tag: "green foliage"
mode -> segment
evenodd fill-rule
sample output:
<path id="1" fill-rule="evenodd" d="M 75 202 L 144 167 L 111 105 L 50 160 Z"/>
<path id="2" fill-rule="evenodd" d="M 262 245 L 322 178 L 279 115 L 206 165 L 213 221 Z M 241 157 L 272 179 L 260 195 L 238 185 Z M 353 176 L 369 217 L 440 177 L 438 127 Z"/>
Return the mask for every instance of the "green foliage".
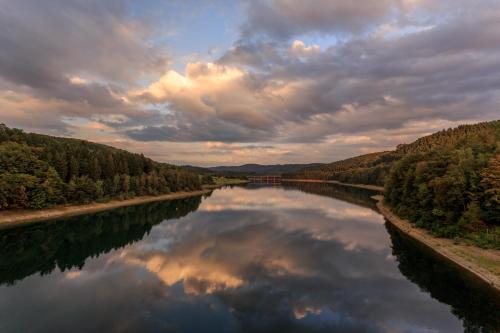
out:
<path id="1" fill-rule="evenodd" d="M 211 185 L 215 184 L 213 178 L 215 178 L 211 175 L 208 174 L 200 176 L 201 178 L 201 183 L 204 185 Z"/>
<path id="2" fill-rule="evenodd" d="M 285 178 L 302 178 L 334 180 L 346 183 L 357 183 L 377 185 L 385 185 L 385 199 L 399 215 L 412 221 L 418 226 L 429 230 L 436 235 L 451 238 L 467 238 L 482 246 L 500 248 L 500 238 L 497 231 L 500 224 L 500 120 L 472 125 L 464 125 L 423 137 L 410 144 L 399 145 L 395 151 L 368 154 L 312 168 L 307 168 L 299 173 L 284 175 Z"/>
<path id="3" fill-rule="evenodd" d="M 500 238 L 497 233 L 500 222 L 500 121 L 463 126 L 454 129 L 449 129 L 420 139 L 409 145 L 399 146 L 396 153 L 402 157 L 393 164 L 385 185 L 386 200 L 399 215 L 414 222 L 420 227 L 426 228 L 436 235 L 451 238 L 456 237 L 470 239 L 475 243 L 484 247 L 500 248 Z"/>
<path id="4" fill-rule="evenodd" d="M 484 191 L 483 196 L 483 201 L 481 207 L 484 213 L 484 218 L 500 226 L 500 154 L 498 154 L 490 160 L 487 167 L 482 170 L 480 174 L 480 188 Z"/>
<path id="5" fill-rule="evenodd" d="M 123 199 L 140 195 L 154 195 L 170 193 L 172 191 L 187 191 L 199 189 L 201 185 L 198 175 L 192 171 L 166 164 L 155 162 L 139 154 L 134 154 L 114 148 L 81 140 L 54 137 L 24 132 L 18 129 L 11 129 L 0 123 L 0 209 L 27 208 L 37 209 L 64 203 L 79 203 L 105 200 L 115 198 Z"/>
<path id="6" fill-rule="evenodd" d="M 64 185 L 57 173 L 49 164 L 39 159 L 36 154 L 36 150 L 29 147 L 25 144 L 21 144 L 13 142 L 4 142 L 0 144 L 0 209 L 17 208 L 38 208 L 45 207 L 51 204 L 56 204 L 64 202 L 62 194 L 64 189 Z"/>
<path id="7" fill-rule="evenodd" d="M 284 178 L 296 178 L 315 179 L 334 180 L 346 183 L 364 184 L 383 185 L 387 174 L 390 168 L 391 164 L 395 157 L 394 152 L 382 152 L 363 155 L 332 163 L 304 169 L 300 172 L 296 173 L 283 175 Z"/>

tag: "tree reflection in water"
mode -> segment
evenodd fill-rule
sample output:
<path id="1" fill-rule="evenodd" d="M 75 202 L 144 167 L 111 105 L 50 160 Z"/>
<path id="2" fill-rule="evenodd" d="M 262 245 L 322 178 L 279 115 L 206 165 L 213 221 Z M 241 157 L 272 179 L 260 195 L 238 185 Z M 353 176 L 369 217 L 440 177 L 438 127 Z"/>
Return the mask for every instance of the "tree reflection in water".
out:
<path id="1" fill-rule="evenodd" d="M 67 218 L 4 231 L 0 233 L 0 284 L 12 284 L 36 273 L 49 274 L 57 267 L 62 271 L 83 267 L 87 258 L 96 257 L 140 240 L 151 231 L 152 227 L 168 219 L 179 218 L 197 210 L 201 202 L 201 196 L 184 199 L 150 203 L 142 205 L 123 207 L 116 209 L 89 215 Z"/>
<path id="2" fill-rule="evenodd" d="M 458 267 L 435 254 L 432 250 L 412 239 L 387 222 L 386 228 L 391 237 L 393 253 L 396 257 L 400 271 L 411 281 L 415 283 L 423 290 L 439 301 L 450 305 L 454 314 L 464 321 L 464 327 L 467 332 L 498 332 L 500 328 L 500 294 L 492 288 L 481 283 Z"/>
<path id="3" fill-rule="evenodd" d="M 393 253 L 398 263 L 398 267 L 405 277 L 416 284 L 424 291 L 428 292 L 434 298 L 443 303 L 451 305 L 453 314 L 464 321 L 464 328 L 466 332 L 500 332 L 500 294 L 493 288 L 482 283 L 459 267 L 436 254 L 430 249 L 404 234 L 387 221 L 385 226 L 391 238 Z M 366 207 L 376 209 L 375 202 L 370 196 L 378 193 L 373 191 L 329 184 L 301 183 L 294 187 L 305 192 L 327 196 Z"/>
<path id="4" fill-rule="evenodd" d="M 237 188 L 219 191 L 202 203 L 201 197 L 135 206 L 0 232 L 0 282 L 1 286 L 0 309 L 5 310 L 0 326 L 31 329 L 41 324 L 35 318 L 52 318 L 44 324 L 61 331 L 110 331 L 121 325 L 131 331 L 164 331 L 165 325 L 189 332 L 330 332 L 380 332 L 391 331 L 426 332 L 432 328 L 438 331 L 455 332 L 461 327 L 460 318 L 469 332 L 496 332 L 500 327 L 496 314 L 500 308 L 497 295 L 448 263 L 386 224 L 386 233 L 382 217 L 374 211 L 373 192 L 327 184 L 300 184 L 292 187 L 247 189 Z M 82 310 L 83 304 L 100 304 L 100 308 Z M 52 303 L 38 296 L 51 293 Z M 21 319 L 34 315 L 35 320 L 26 323 Z M 36 273 L 48 274 L 37 278 Z"/>

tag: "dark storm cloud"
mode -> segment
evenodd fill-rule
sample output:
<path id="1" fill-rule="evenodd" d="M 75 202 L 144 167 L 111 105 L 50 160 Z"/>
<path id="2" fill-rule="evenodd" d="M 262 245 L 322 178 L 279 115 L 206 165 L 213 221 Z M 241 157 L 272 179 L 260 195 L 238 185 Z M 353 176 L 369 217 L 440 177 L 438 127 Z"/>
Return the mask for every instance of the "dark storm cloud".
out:
<path id="1" fill-rule="evenodd" d="M 247 1 L 248 18 L 242 29 L 243 36 L 253 36 L 257 34 L 263 34 L 275 38 L 289 38 L 293 36 L 311 32 L 328 33 L 357 33 L 362 32 L 367 28 L 380 22 L 390 14 L 392 1 L 387 0 L 359 2 L 348 0 L 339 0 L 335 1 L 325 0 L 298 1 L 292 0 L 258 0 L 256 1 Z"/>
<path id="2" fill-rule="evenodd" d="M 262 130 L 254 129 L 243 126 L 214 119 L 207 119 L 194 122 L 194 120 L 179 121 L 176 126 L 146 126 L 140 129 L 130 130 L 126 130 L 126 135 L 133 139 L 140 141 L 162 141 L 185 142 L 210 141 L 227 142 L 225 143 L 236 142 L 260 142 L 272 139 L 270 132 Z"/>
<path id="3" fill-rule="evenodd" d="M 18 83 L 34 87 L 42 87 L 58 79 L 63 75 L 77 75 L 83 72 L 95 75 L 99 77 L 118 81 L 134 79 L 142 71 L 161 70 L 164 61 L 153 48 L 147 48 L 142 38 L 147 37 L 147 25 L 127 19 L 126 1 L 122 0 L 101 1 L 93 0 L 88 1 L 74 0 L 51 0 L 42 2 L 31 0 L 2 1 L 0 9 L 0 42 L 2 46 L 0 53 L 1 69 L 2 76 Z"/>
<path id="4" fill-rule="evenodd" d="M 22 90 L 39 99 L 38 103 L 47 103 L 51 100 L 56 99 L 68 103 L 55 113 L 71 115 L 76 114 L 87 117 L 95 113 L 129 113 L 135 108 L 125 105 L 118 95 L 123 92 L 123 88 L 132 83 L 143 75 L 163 70 L 166 64 L 165 59 L 159 50 L 147 45 L 148 29 L 146 24 L 130 20 L 126 0 L 97 1 L 65 0 L 36 1 L 32 0 L 7 0 L 0 3 L 0 78 L 9 83 L 11 90 L 18 92 Z"/>
<path id="5" fill-rule="evenodd" d="M 243 40 L 240 40 L 221 57 L 218 61 L 219 63 L 224 64 L 247 66 L 262 69 L 271 69 L 272 65 L 284 64 L 284 60 L 280 51 L 281 43 L 277 43 L 247 42 Z"/>

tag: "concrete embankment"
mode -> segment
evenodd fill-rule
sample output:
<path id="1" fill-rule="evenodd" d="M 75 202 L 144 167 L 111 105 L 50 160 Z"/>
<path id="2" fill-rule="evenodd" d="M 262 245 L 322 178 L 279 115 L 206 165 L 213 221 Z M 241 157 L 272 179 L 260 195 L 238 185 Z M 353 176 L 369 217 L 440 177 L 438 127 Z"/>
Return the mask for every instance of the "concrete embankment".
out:
<path id="1" fill-rule="evenodd" d="M 451 261 L 463 269 L 469 272 L 494 288 L 500 293 L 500 251 L 488 249 L 484 249 L 474 246 L 454 242 L 453 240 L 435 237 L 425 230 L 415 227 L 412 223 L 397 216 L 391 210 L 383 201 L 383 196 L 379 195 L 374 197 L 377 201 L 377 206 L 382 215 L 393 225 L 401 231 L 425 245 L 441 256 Z"/>
<path id="2" fill-rule="evenodd" d="M 388 221 L 402 232 L 428 247 L 436 253 L 480 279 L 500 292 L 500 251 L 480 248 L 476 246 L 457 243 L 450 239 L 440 238 L 435 237 L 425 230 L 416 227 L 409 221 L 402 219 L 392 212 L 390 208 L 384 204 L 383 195 L 377 195 L 373 197 L 377 202 L 377 207 L 379 211 Z M 351 184 L 334 181 L 307 179 L 283 179 L 283 181 L 289 182 L 312 183 L 326 183 L 376 191 L 383 193 L 385 189 L 380 186 L 360 184 Z"/>

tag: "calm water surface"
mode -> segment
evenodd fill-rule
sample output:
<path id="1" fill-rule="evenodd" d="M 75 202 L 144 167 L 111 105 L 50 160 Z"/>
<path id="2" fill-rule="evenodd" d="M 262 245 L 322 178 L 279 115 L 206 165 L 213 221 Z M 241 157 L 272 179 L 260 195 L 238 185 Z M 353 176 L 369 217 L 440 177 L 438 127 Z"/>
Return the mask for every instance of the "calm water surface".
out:
<path id="1" fill-rule="evenodd" d="M 328 185 L 305 185 L 298 188 L 228 188 L 215 191 L 209 196 L 123 208 L 107 212 L 0 232 L 0 332 L 463 332 L 496 332 L 500 327 L 498 295 L 485 288 L 386 224 L 382 216 L 375 211 L 367 193 Z"/>

